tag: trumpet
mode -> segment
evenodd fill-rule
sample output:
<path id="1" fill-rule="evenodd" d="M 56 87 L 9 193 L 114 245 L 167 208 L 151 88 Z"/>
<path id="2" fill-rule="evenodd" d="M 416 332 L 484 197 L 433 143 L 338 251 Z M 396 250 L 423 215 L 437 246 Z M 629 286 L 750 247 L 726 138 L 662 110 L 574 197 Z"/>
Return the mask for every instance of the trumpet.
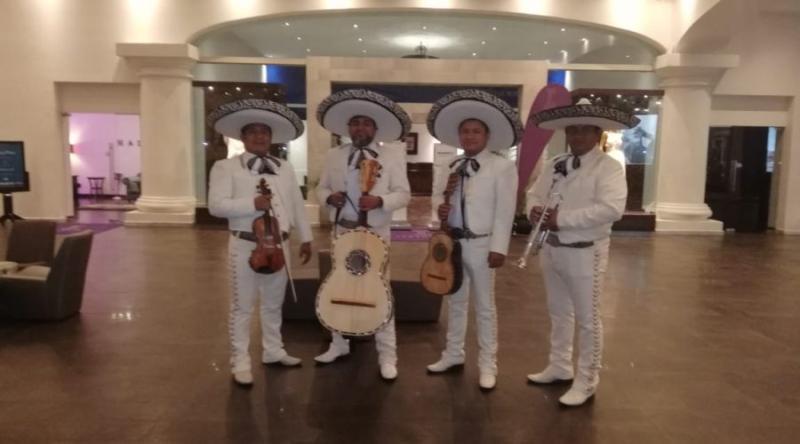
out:
<path id="1" fill-rule="evenodd" d="M 537 255 L 542 247 L 547 238 L 550 233 L 549 229 L 542 230 L 542 225 L 549 215 L 549 209 L 557 207 L 561 197 L 559 193 L 553 191 L 549 196 L 541 215 L 538 219 L 534 229 L 529 236 L 525 249 L 521 257 L 514 264 L 519 268 L 524 270 L 527 266 L 527 259 L 531 254 Z"/>

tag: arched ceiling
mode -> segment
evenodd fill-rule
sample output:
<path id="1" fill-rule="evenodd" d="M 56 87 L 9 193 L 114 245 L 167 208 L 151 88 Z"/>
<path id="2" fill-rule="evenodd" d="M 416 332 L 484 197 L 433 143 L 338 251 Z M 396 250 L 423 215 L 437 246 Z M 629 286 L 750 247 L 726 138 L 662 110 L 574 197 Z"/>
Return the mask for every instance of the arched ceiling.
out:
<path id="1" fill-rule="evenodd" d="M 399 57 L 413 53 L 419 44 L 426 46 L 428 54 L 439 58 L 460 59 L 549 60 L 553 62 L 635 64 L 650 64 L 661 51 L 655 45 L 630 33 L 570 22 L 531 17 L 433 11 L 393 11 L 383 12 L 318 13 L 288 17 L 270 17 L 259 20 L 235 23 L 212 30 L 194 41 L 203 56 L 258 56 L 280 58 L 302 58 L 307 56 L 368 57 Z"/>

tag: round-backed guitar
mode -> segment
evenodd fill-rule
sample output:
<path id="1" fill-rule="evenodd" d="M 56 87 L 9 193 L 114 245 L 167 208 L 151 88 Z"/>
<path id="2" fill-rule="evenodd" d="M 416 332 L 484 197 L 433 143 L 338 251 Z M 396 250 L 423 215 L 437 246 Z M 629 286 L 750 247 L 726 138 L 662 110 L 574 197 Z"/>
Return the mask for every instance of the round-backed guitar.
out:
<path id="1" fill-rule="evenodd" d="M 429 241 L 427 256 L 423 263 L 420 273 L 420 281 L 423 287 L 430 293 L 443 296 L 455 293 L 462 286 L 462 269 L 461 246 L 451 235 L 446 219 L 441 222 L 440 230 L 433 234 Z M 444 194 L 444 201 L 448 203 L 459 178 L 458 173 L 451 173 Z"/>
<path id="2" fill-rule="evenodd" d="M 332 331 L 345 335 L 372 335 L 392 318 L 394 306 L 391 288 L 385 274 L 388 262 L 389 247 L 382 238 L 367 228 L 367 216 L 365 210 L 359 213 L 359 227 L 345 232 L 335 238 L 333 242 L 332 261 L 332 270 L 322 283 L 318 292 L 316 304 L 317 317 L 323 326 Z M 361 177 L 360 186 L 362 194 L 366 195 L 375 183 L 380 165 L 377 161 L 366 159 L 359 163 Z"/>

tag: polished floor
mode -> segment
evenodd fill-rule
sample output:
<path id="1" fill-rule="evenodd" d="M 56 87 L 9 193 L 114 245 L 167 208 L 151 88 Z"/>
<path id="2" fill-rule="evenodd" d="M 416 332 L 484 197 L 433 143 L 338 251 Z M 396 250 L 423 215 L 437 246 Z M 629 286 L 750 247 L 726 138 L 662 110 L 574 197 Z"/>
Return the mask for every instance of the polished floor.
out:
<path id="1" fill-rule="evenodd" d="M 797 443 L 800 421 L 800 238 L 777 235 L 680 236 L 617 234 L 613 238 L 608 281 L 602 307 L 606 345 L 604 368 L 596 399 L 581 409 L 559 409 L 556 399 L 566 387 L 538 387 L 525 384 L 525 376 L 546 364 L 548 323 L 541 278 L 535 260 L 526 272 L 504 266 L 496 279 L 500 345 L 498 386 L 487 394 L 478 389 L 474 330 L 468 333 L 468 365 L 460 372 L 430 377 L 424 367 L 437 359 L 444 340 L 445 322 L 398 325 L 399 377 L 393 384 L 380 381 L 372 342 L 357 342 L 350 357 L 328 366 L 314 366 L 312 357 L 326 348 L 326 333 L 314 322 L 287 322 L 283 329 L 287 350 L 304 359 L 302 368 L 255 367 L 256 384 L 249 390 L 232 385 L 228 371 L 226 232 L 208 228 L 116 228 L 96 235 L 81 315 L 63 322 L 37 323 L 0 320 L 0 443 L 64 442 L 420 443 Z M 393 279 L 415 279 L 426 245 L 419 243 L 393 244 Z M 317 272 L 313 264 L 295 269 L 298 276 L 312 276 Z M 327 233 L 317 230 L 316 248 L 327 246 Z M 525 239 L 513 239 L 512 257 L 521 251 Z M 251 348 L 256 363 L 260 350 L 256 339 Z M 96 222 L 105 216 L 98 213 L 86 217 Z"/>

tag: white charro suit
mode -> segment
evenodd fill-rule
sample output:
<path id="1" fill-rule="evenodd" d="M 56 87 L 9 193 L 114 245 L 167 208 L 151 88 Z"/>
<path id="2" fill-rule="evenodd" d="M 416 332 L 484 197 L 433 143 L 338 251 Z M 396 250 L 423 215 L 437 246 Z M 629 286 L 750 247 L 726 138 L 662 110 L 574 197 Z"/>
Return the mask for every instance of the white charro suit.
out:
<path id="1" fill-rule="evenodd" d="M 230 231 L 252 232 L 252 221 L 264 212 L 255 209 L 254 199 L 259 193 L 256 187 L 263 177 L 273 193 L 272 204 L 282 232 L 288 233 L 297 228 L 301 242 L 310 242 L 312 238 L 311 229 L 306 217 L 303 198 L 292 166 L 288 161 L 281 160 L 275 175 L 255 173 L 247 168 L 247 161 L 255 156 L 246 152 L 239 156 L 216 162 L 212 168 L 210 176 L 208 204 L 210 213 L 215 216 L 228 218 Z M 259 297 L 263 349 L 262 362 L 274 362 L 286 356 L 281 337 L 282 308 L 288 276 L 286 270 L 267 275 L 256 273 L 251 269 L 248 262 L 251 251 L 255 248 L 255 243 L 230 235 L 229 240 L 229 264 L 231 276 L 232 294 L 229 324 L 231 347 L 231 365 L 234 372 L 250 370 L 249 342 L 250 336 L 250 321 L 257 297 Z M 290 266 L 288 243 L 285 249 L 286 268 Z"/>
<path id="2" fill-rule="evenodd" d="M 550 234 L 556 236 L 560 243 L 573 246 L 556 246 L 546 243 L 540 253 L 540 262 L 546 287 L 551 324 L 549 365 L 560 375 L 573 375 L 572 354 L 574 323 L 578 322 L 578 365 L 573 386 L 589 394 L 593 393 L 599 381 L 602 349 L 602 327 L 599 310 L 600 300 L 607 263 L 611 225 L 623 215 L 627 196 L 627 187 L 623 170 L 619 162 L 596 148 L 580 157 L 580 166 L 574 170 L 573 155 L 557 156 L 555 160 L 566 160 L 567 176 L 558 180 L 555 189 L 561 196 L 557 219 L 558 231 Z M 545 205 L 554 175 L 554 161 L 549 161 L 534 186 L 528 191 L 526 209 L 528 215 L 533 207 Z"/>
<path id="3" fill-rule="evenodd" d="M 381 165 L 380 176 L 369 194 L 381 197 L 383 206 L 367 212 L 368 223 L 373 231 L 389 244 L 391 240 L 390 231 L 393 212 L 407 206 L 410 199 L 410 188 L 407 177 L 405 158 L 393 148 L 372 143 L 367 147 L 379 154 L 376 159 Z M 350 143 L 329 149 L 316 191 L 320 204 L 325 205 L 329 196 L 336 192 L 346 192 L 350 200 L 340 212 L 340 220 L 357 221 L 358 214 L 356 209 L 360 195 L 358 184 L 359 173 L 355 167 L 360 155 L 356 152 L 351 158 L 350 154 L 356 149 Z M 384 327 L 375 334 L 376 345 L 380 363 L 396 365 L 397 358 L 396 347 L 395 322 L 393 317 Z M 341 334 L 333 333 L 333 344 L 342 348 L 348 347 Z M 335 223 L 336 208 L 327 204 L 330 211 L 330 221 Z M 339 233 L 345 229 L 338 225 L 335 230 Z M 364 155 L 368 158 L 374 157 L 365 150 Z"/>
<path id="4" fill-rule="evenodd" d="M 465 178 L 464 194 L 466 225 L 472 233 L 482 237 L 459 240 L 462 248 L 463 270 L 463 283 L 459 290 L 448 297 L 448 319 L 447 344 L 441 358 L 448 362 L 463 362 L 465 337 L 467 328 L 468 301 L 471 294 L 475 304 L 479 345 L 480 349 L 478 363 L 481 374 L 497 375 L 497 317 L 494 294 L 495 270 L 489 268 L 488 259 L 490 251 L 507 255 L 516 203 L 517 173 L 514 163 L 496 153 L 485 149 L 473 158 L 479 163 L 477 172 L 468 166 L 469 177 Z M 452 207 L 447 223 L 454 228 L 464 228 L 461 207 L 461 185 L 458 185 L 450 200 Z M 438 188 L 433 190 L 432 204 L 435 210 L 444 202 L 443 193 L 448 181 L 448 177 L 438 177 L 436 183 Z M 458 168 L 461 156 L 456 161 L 454 168 Z M 440 174 L 450 174 L 448 170 L 442 169 Z"/>

